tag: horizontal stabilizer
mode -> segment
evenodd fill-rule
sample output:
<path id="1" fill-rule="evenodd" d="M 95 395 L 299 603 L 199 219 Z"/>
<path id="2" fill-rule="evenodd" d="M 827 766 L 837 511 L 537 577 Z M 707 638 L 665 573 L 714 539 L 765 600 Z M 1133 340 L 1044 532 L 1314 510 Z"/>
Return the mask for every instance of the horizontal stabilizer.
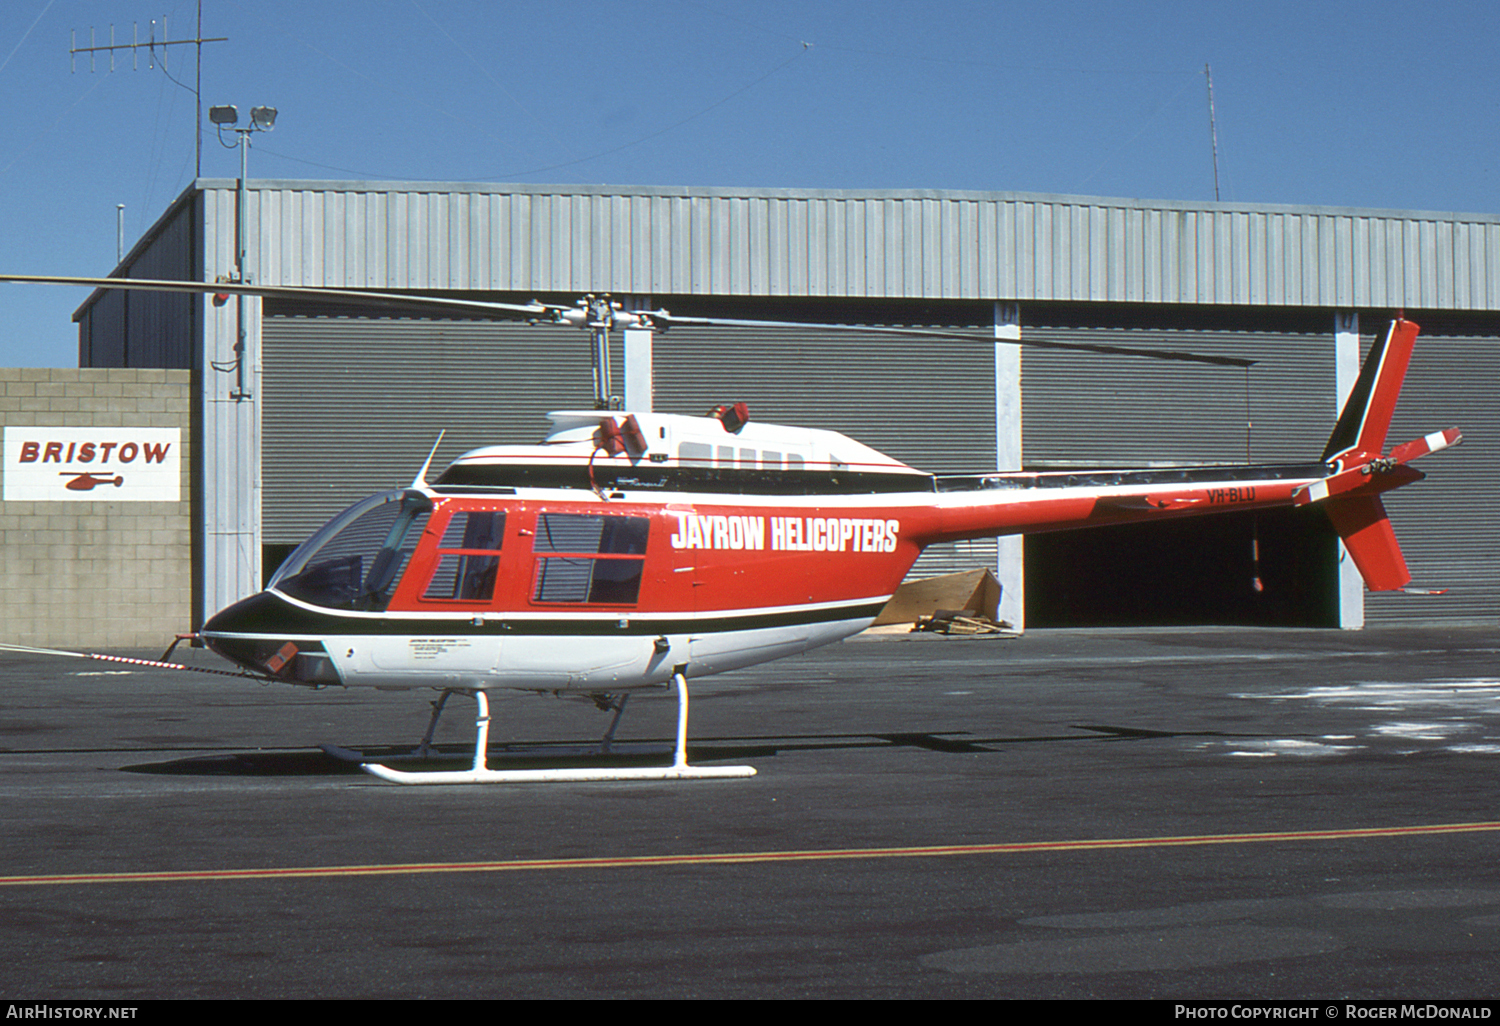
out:
<path id="1" fill-rule="evenodd" d="M 1324 508 L 1370 590 L 1375 591 L 1401 590 L 1410 582 L 1411 577 L 1383 504 L 1378 495 L 1335 497 L 1324 503 Z"/>
<path id="2" fill-rule="evenodd" d="M 1374 472 L 1369 464 L 1363 464 L 1299 488 L 1293 495 L 1294 506 L 1327 500 L 1358 489 L 1365 489 L 1366 493 L 1385 491 L 1423 479 L 1425 475 L 1413 468 L 1396 465 L 1380 472 Z"/>
<path id="3" fill-rule="evenodd" d="M 1454 427 L 1444 431 L 1434 432 L 1423 437 L 1397 446 L 1391 450 L 1389 458 L 1398 463 L 1404 463 L 1421 456 L 1459 444 L 1462 440 L 1462 434 L 1459 428 Z"/>
<path id="4" fill-rule="evenodd" d="M 1354 463 L 1338 473 L 1298 489 L 1293 496 L 1294 505 L 1301 505 L 1322 501 L 1358 489 L 1368 492 L 1383 492 L 1423 478 L 1421 473 L 1404 465 L 1414 459 L 1459 444 L 1462 440 L 1462 432 L 1455 427 L 1396 446 L 1388 457 L 1369 459 Z"/>

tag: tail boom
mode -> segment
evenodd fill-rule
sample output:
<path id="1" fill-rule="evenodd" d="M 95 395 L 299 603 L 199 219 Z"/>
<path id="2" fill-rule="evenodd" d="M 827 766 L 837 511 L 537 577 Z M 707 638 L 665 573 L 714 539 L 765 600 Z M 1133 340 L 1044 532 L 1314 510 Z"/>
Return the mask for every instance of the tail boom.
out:
<path id="1" fill-rule="evenodd" d="M 941 501 L 913 539 L 919 545 L 997 535 L 1037 533 L 1214 513 L 1321 504 L 1371 591 L 1401 590 L 1412 579 L 1379 495 L 1422 479 L 1425 475 L 1408 465 L 1413 459 L 1460 443 L 1463 434 L 1454 427 L 1394 447 L 1387 456 L 1381 456 L 1420 327 L 1399 317 L 1368 355 L 1318 464 L 1245 467 L 1200 466 L 1161 472 L 1134 470 L 1039 474 L 1018 473 L 936 479 Z"/>

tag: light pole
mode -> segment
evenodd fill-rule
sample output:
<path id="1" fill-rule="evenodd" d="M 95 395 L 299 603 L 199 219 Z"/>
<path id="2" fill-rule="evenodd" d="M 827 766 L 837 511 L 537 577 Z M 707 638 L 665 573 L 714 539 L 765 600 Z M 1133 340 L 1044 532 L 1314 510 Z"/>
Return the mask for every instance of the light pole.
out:
<path id="1" fill-rule="evenodd" d="M 209 118 L 218 130 L 220 143 L 227 148 L 239 146 L 241 159 L 236 194 L 235 225 L 236 258 L 232 282 L 248 283 L 245 271 L 246 253 L 246 234 L 244 230 L 250 137 L 253 132 L 272 130 L 277 116 L 276 108 L 263 106 L 251 108 L 250 123 L 244 127 L 237 127 L 238 111 L 232 104 L 210 107 Z M 247 336 L 244 312 L 244 296 L 237 297 L 237 338 L 235 346 L 236 386 L 230 396 L 237 401 L 254 398 L 245 388 L 245 369 Z M 233 143 L 224 143 L 223 132 L 227 127 L 239 136 Z"/>

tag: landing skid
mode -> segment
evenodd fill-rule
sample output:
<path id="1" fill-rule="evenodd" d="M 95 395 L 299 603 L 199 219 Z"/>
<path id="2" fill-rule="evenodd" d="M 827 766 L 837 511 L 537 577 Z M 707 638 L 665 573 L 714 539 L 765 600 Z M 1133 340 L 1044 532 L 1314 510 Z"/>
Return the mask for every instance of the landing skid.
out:
<path id="1" fill-rule="evenodd" d="M 673 678 L 678 698 L 678 715 L 674 762 L 670 767 L 598 767 L 518 770 L 492 770 L 487 767 L 488 732 L 490 721 L 487 694 L 482 690 L 473 691 L 478 707 L 477 732 L 472 770 L 458 771 L 412 772 L 393 769 L 383 764 L 367 763 L 361 765 L 365 771 L 384 780 L 404 784 L 524 783 L 741 778 L 756 775 L 756 770 L 749 766 L 707 767 L 690 766 L 686 760 L 686 740 L 688 713 L 688 693 L 684 674 L 678 671 Z M 608 732 L 612 736 L 619 715 Z"/>

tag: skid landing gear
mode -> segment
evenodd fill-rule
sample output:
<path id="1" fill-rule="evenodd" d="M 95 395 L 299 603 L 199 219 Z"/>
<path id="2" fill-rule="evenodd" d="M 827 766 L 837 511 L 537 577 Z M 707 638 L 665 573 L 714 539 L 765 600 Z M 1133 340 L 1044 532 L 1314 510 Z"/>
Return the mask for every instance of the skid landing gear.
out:
<path id="1" fill-rule="evenodd" d="M 473 769 L 460 771 L 414 772 L 396 770 L 380 764 L 366 763 L 361 768 L 382 779 L 403 784 L 448 784 L 609 781 L 740 778 L 756 775 L 756 770 L 749 766 L 705 767 L 690 766 L 686 760 L 686 742 L 688 711 L 688 694 L 685 675 L 679 671 L 672 676 L 679 700 L 674 764 L 668 767 L 599 767 L 519 770 L 492 770 L 487 767 L 489 712 L 486 691 L 473 691 L 478 706 L 477 729 Z"/>

